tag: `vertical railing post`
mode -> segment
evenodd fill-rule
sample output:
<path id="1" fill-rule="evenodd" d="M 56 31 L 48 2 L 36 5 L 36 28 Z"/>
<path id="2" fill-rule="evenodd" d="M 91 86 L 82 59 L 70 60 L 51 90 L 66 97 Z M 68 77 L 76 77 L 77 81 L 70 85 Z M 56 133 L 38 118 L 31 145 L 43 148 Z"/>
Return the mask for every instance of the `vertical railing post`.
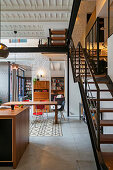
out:
<path id="1" fill-rule="evenodd" d="M 100 91 L 101 90 L 97 89 L 97 146 L 98 152 L 100 149 Z"/>
<path id="2" fill-rule="evenodd" d="M 67 60 L 67 115 L 69 118 L 69 51 L 68 49 Z"/>
<path id="3" fill-rule="evenodd" d="M 108 39 L 110 36 L 110 0 L 108 0 Z"/>
<path id="4" fill-rule="evenodd" d="M 85 93 L 87 99 L 87 64 L 85 59 Z"/>
<path id="5" fill-rule="evenodd" d="M 50 44 L 50 37 L 48 37 L 48 47 Z"/>
<path id="6" fill-rule="evenodd" d="M 97 17 L 97 72 L 99 75 L 99 38 L 100 34 L 99 36 L 100 31 L 99 24 L 99 17 Z"/>
<path id="7" fill-rule="evenodd" d="M 39 46 L 40 44 L 40 38 L 39 40 Z"/>
<path id="8" fill-rule="evenodd" d="M 10 102 L 10 71 L 11 67 L 10 66 L 10 62 L 8 62 L 8 102 Z"/>
<path id="9" fill-rule="evenodd" d="M 76 71 L 77 67 L 76 58 L 76 49 L 74 55 L 75 53 L 75 77 L 77 77 Z"/>
<path id="10" fill-rule="evenodd" d="M 79 77 L 80 75 L 80 44 L 79 46 Z"/>

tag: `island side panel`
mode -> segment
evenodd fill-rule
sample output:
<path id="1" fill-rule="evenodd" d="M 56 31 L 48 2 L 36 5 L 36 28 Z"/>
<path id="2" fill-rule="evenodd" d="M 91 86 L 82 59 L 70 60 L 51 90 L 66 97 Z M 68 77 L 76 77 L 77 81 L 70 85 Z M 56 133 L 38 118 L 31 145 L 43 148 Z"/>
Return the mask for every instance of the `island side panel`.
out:
<path id="1" fill-rule="evenodd" d="M 29 142 L 29 109 L 28 107 L 24 110 L 14 118 L 14 129 L 13 127 L 14 135 L 14 155 L 13 168 L 16 168 L 18 164 L 18 163 L 22 156 Z"/>
<path id="2" fill-rule="evenodd" d="M 2 118 L 0 118 L 0 119 L 0 162 L 11 162 L 13 161 L 12 152 L 12 122 L 13 124 L 12 119 Z"/>

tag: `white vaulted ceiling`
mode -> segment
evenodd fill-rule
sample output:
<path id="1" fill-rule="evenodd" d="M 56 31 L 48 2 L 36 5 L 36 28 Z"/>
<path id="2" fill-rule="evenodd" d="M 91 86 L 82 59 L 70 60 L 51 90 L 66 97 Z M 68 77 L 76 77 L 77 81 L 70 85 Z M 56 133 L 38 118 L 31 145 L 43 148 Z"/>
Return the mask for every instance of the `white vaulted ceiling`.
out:
<path id="1" fill-rule="evenodd" d="M 2 25 L 1 30 L 2 28 L 2 38 L 9 38 L 14 37 L 14 30 L 18 30 L 17 36 L 19 37 L 32 38 L 44 38 L 48 36 L 49 32 L 49 28 L 57 29 L 61 29 L 68 28 L 69 21 L 70 17 L 73 0 L 1 0 L 2 14 L 1 12 Z"/>

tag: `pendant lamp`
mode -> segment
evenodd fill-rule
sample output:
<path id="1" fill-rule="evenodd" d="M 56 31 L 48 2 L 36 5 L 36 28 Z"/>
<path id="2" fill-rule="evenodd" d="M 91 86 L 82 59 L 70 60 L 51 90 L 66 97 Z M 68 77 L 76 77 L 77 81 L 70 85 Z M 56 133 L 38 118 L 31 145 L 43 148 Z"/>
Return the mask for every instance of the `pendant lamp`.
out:
<path id="1" fill-rule="evenodd" d="M 0 44 L 0 59 L 5 58 L 7 58 L 9 54 L 9 52 L 7 46 L 1 43 Z"/>
<path id="2" fill-rule="evenodd" d="M 15 62 L 13 62 L 11 68 L 14 69 L 18 70 L 19 67 L 17 63 L 16 65 L 16 53 L 15 55 Z M 17 31 L 14 31 L 15 37 L 15 48 L 16 46 L 16 37 Z"/>

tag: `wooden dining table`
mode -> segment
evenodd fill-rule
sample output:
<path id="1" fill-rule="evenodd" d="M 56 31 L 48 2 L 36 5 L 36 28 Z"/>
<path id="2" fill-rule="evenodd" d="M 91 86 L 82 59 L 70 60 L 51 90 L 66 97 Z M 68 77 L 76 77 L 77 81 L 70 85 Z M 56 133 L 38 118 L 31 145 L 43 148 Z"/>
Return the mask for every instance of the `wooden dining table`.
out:
<path id="1" fill-rule="evenodd" d="M 16 105 L 20 106 L 21 105 L 29 106 L 36 105 L 55 105 L 55 124 L 58 124 L 58 114 L 57 105 L 57 101 L 31 101 L 27 102 L 21 101 L 16 101 L 12 102 L 8 102 L 1 105 L 4 106 L 11 106 L 11 109 L 14 110 L 14 106 Z"/>

